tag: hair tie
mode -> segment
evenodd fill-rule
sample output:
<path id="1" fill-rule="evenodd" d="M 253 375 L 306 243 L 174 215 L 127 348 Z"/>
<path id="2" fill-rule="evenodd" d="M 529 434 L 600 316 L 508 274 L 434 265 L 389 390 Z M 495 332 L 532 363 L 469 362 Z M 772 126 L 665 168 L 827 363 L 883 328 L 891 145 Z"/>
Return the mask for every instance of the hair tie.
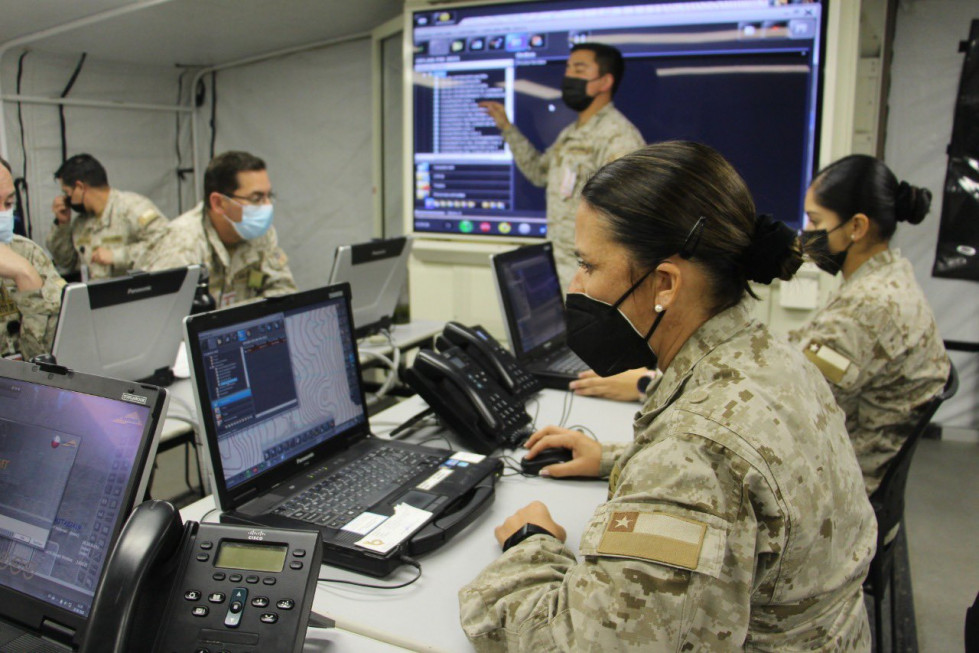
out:
<path id="1" fill-rule="evenodd" d="M 744 252 L 742 258 L 748 279 L 767 285 L 780 276 L 783 262 L 787 254 L 793 247 L 797 238 L 796 232 L 780 221 L 767 214 L 756 215 L 754 231 L 749 245 Z"/>
<path id="2" fill-rule="evenodd" d="M 895 219 L 898 221 L 909 221 L 913 212 L 915 201 L 915 188 L 905 181 L 901 181 L 898 186 L 895 196 Z"/>

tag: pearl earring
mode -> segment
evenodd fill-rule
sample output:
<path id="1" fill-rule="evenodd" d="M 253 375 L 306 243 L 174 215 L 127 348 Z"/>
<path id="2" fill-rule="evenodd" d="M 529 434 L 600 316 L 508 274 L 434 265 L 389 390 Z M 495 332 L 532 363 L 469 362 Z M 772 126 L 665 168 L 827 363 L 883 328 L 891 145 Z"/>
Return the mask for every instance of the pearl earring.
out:
<path id="1" fill-rule="evenodd" d="M 655 304 L 654 309 L 656 313 L 661 313 L 664 311 L 664 307 L 660 304 L 656 303 L 658 304 Z"/>

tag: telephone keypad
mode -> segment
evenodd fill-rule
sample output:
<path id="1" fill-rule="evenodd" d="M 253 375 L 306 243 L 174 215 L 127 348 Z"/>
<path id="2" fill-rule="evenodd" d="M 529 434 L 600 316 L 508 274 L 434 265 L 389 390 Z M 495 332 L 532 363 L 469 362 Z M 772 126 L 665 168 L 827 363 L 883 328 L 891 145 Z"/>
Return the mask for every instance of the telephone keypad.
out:
<path id="1" fill-rule="evenodd" d="M 184 599 L 188 601 L 196 601 L 200 599 L 202 594 L 199 590 L 187 590 L 184 595 Z"/>
<path id="2" fill-rule="evenodd" d="M 192 610 L 193 616 L 198 617 L 206 617 L 209 613 L 209 608 L 206 606 L 200 605 L 202 606 L 195 606 Z"/>
<path id="3" fill-rule="evenodd" d="M 290 610 L 294 607 L 295 603 L 292 599 L 282 599 L 276 602 L 276 607 L 279 609 L 286 610 Z"/>
<path id="4" fill-rule="evenodd" d="M 212 592 L 208 597 L 208 601 L 211 603 L 223 603 L 226 597 L 226 595 L 222 592 Z"/>
<path id="5" fill-rule="evenodd" d="M 263 613 L 260 617 L 260 622 L 268 624 L 273 624 L 277 622 L 279 618 L 277 613 Z"/>
<path id="6" fill-rule="evenodd" d="M 268 607 L 270 603 L 269 597 L 260 596 L 256 596 L 251 600 L 251 604 L 253 607 L 262 608 Z"/>

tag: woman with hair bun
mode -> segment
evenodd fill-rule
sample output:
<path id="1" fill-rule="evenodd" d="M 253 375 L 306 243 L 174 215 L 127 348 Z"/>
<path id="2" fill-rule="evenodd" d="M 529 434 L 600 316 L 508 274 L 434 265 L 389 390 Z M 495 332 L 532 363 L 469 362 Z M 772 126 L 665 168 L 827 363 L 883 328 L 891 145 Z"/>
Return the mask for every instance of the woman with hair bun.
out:
<path id="1" fill-rule="evenodd" d="M 646 366 L 659 369 L 628 444 L 601 444 L 579 432 L 548 425 L 530 437 L 528 459 L 553 446 L 571 449 L 573 460 L 543 468 L 547 477 L 608 477 L 609 499 L 589 516 L 576 556 L 565 544 L 565 532 L 540 501 L 529 504 L 504 521 L 494 532 L 504 553 L 460 592 L 461 622 L 478 651 L 567 651 L 870 651 L 869 627 L 861 587 L 875 548 L 876 523 L 845 428 L 843 414 L 819 372 L 798 351 L 751 318 L 749 283 L 791 278 L 802 262 L 797 235 L 783 224 L 757 215 L 747 186 L 727 161 L 708 146 L 685 142 L 650 145 L 606 165 L 586 183 L 576 218 L 575 245 L 580 264 L 567 295 L 568 344 L 600 375 Z"/>
<path id="2" fill-rule="evenodd" d="M 818 172 L 806 195 L 805 208 L 808 219 L 802 240 L 805 253 L 817 266 L 831 274 L 843 273 L 843 285 L 807 324 L 789 336 L 822 371 L 847 418 L 847 428 L 863 474 L 868 495 L 877 488 L 889 464 L 917 421 L 916 410 L 941 391 L 951 368 L 934 316 L 914 275 L 911 263 L 888 245 L 898 222 L 920 223 L 930 209 L 931 192 L 899 181 L 883 162 L 866 155 L 849 155 Z"/>

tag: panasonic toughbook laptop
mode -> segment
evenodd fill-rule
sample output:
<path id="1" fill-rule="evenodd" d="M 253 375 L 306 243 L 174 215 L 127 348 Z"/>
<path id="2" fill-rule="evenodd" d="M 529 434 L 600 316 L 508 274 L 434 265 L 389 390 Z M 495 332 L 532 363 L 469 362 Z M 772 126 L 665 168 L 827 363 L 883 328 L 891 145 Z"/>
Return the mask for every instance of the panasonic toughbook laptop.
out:
<path id="1" fill-rule="evenodd" d="M 344 245 L 337 248 L 329 284 L 347 282 L 351 285 L 353 318 L 356 338 L 360 338 L 382 329 L 390 327 L 396 306 L 407 279 L 407 263 L 412 247 L 412 241 L 408 236 L 388 239 L 380 239 L 353 245 Z"/>
<path id="2" fill-rule="evenodd" d="M 510 346 L 519 362 L 547 387 L 566 390 L 569 383 L 589 367 L 566 345 L 566 328 L 564 316 L 564 303 L 553 255 L 552 243 L 545 243 L 530 245 L 491 256 L 494 278 Z"/>
<path id="3" fill-rule="evenodd" d="M 167 374 L 173 364 L 182 336 L 182 320 L 190 313 L 200 273 L 200 265 L 149 273 L 135 272 L 123 277 L 90 282 L 68 284 L 63 290 L 61 310 L 51 353 L 58 364 L 78 371 L 117 378 L 146 380 L 161 385 L 168 384 Z"/>
<path id="4" fill-rule="evenodd" d="M 325 545 L 324 562 L 383 577 L 401 564 L 400 554 L 425 552 L 440 545 L 487 507 L 492 500 L 499 461 L 484 456 L 382 440 L 371 436 L 350 309 L 350 285 L 342 284 L 273 298 L 188 317 L 185 326 L 199 415 L 204 427 L 210 471 L 223 521 L 289 528 L 319 529 Z"/>
<path id="5" fill-rule="evenodd" d="M 104 565 L 126 518 L 145 495 L 166 403 L 166 392 L 156 387 L 76 373 L 59 366 L 0 360 L 0 651 L 45 652 L 78 650 Z"/>

